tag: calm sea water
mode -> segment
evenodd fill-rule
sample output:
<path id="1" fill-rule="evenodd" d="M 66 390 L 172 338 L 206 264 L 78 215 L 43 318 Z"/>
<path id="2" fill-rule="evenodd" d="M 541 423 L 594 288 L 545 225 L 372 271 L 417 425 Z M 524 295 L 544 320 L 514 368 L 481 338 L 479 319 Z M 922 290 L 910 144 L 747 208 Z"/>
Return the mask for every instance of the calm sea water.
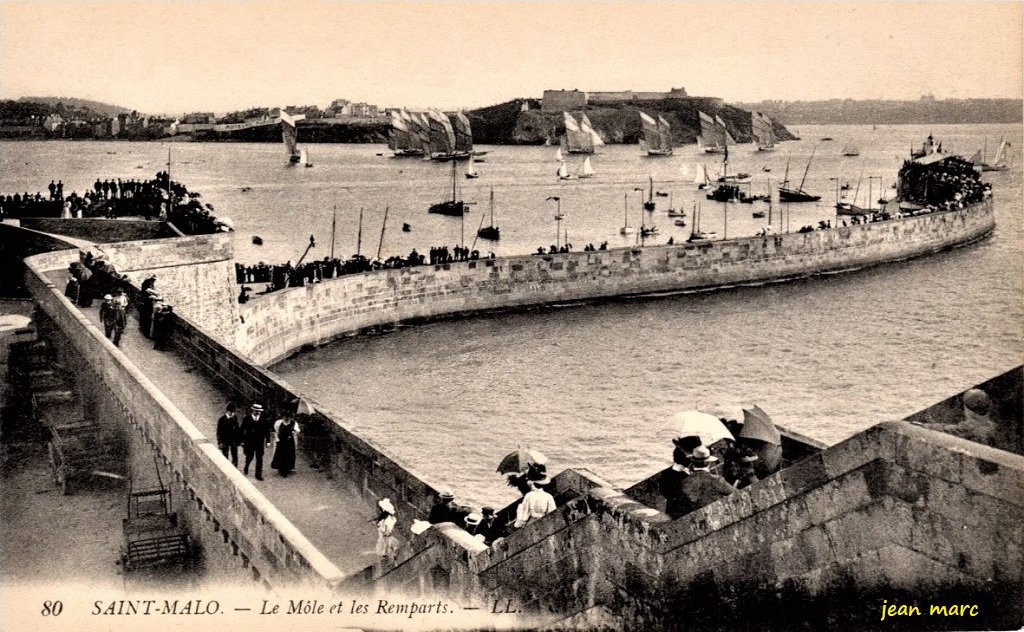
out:
<path id="1" fill-rule="evenodd" d="M 669 443 L 659 433 L 674 412 L 692 408 L 736 414 L 741 404 L 758 403 L 782 424 L 831 444 L 877 422 L 903 417 L 1023 361 L 1024 259 L 1021 160 L 1012 172 L 984 174 L 995 188 L 997 228 L 993 237 L 972 247 L 856 273 L 772 286 L 491 317 L 410 328 L 385 336 L 341 341 L 274 367 L 287 381 L 339 413 L 364 435 L 438 484 L 449 484 L 468 501 L 502 503 L 514 497 L 493 469 L 502 455 L 523 443 L 547 453 L 554 472 L 568 466 L 587 466 L 616 484 L 629 485 L 669 463 Z M 655 223 L 663 230 L 656 242 L 688 235 L 664 214 L 670 198 L 657 197 L 658 211 L 644 215 L 639 204 L 651 176 L 656 190 L 672 194 L 671 202 L 690 211 L 700 196 L 692 182 L 697 161 L 719 170 L 719 160 L 685 146 L 670 158 L 648 159 L 634 146 L 608 146 L 591 159 L 597 174 L 593 180 L 557 182 L 553 147 L 489 147 L 477 180 L 457 182 L 466 199 L 478 202 L 465 221 L 425 213 L 450 190 L 450 165 L 381 156 L 383 145 L 311 145 L 312 169 L 285 168 L 281 148 L 273 144 L 3 143 L 0 191 L 43 191 L 51 178 L 63 178 L 66 191 L 86 189 L 96 177 L 149 178 L 172 156 L 172 175 L 236 222 L 236 258 L 242 262 L 297 260 L 313 233 L 318 242 L 310 257 L 330 252 L 332 209 L 337 206 L 336 254 L 356 252 L 359 208 L 364 208 L 362 253 L 377 253 L 385 207 L 390 208 L 380 253 L 385 256 L 442 244 L 471 243 L 493 185 L 502 240 L 489 248 L 500 254 L 525 253 L 556 241 L 555 196 L 560 198 L 569 240 L 578 250 L 585 242 L 630 245 L 636 238 L 619 236 L 621 224 Z M 891 184 L 902 158 L 930 132 L 949 150 L 970 155 L 987 141 L 990 154 L 1002 135 L 1019 141 L 1021 125 L 933 126 L 795 126 L 803 140 L 781 144 L 774 154 L 755 153 L 745 144 L 732 150 L 729 170 L 752 172 L 754 195 L 781 181 L 790 160 L 790 180 L 798 182 L 814 149 L 805 189 L 823 196 L 822 204 L 790 205 L 790 228 L 830 218 L 837 179 L 861 184 L 861 202 Z M 751 233 L 768 220 L 753 220 L 750 205 L 701 202 L 701 228 L 732 236 Z M 840 156 L 847 141 L 859 145 L 860 157 Z M 263 247 L 251 244 L 253 234 L 263 237 Z M 572 172 L 583 159 L 569 157 Z"/>

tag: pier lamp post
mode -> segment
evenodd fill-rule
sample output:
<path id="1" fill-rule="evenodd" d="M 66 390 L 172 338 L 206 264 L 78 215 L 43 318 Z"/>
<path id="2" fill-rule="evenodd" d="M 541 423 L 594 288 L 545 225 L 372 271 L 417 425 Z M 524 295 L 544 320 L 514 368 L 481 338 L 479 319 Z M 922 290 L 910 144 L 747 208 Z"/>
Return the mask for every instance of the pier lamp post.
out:
<path id="1" fill-rule="evenodd" d="M 556 201 L 556 213 L 554 217 L 556 221 L 556 248 L 560 245 L 561 223 L 563 216 L 560 210 L 560 196 L 549 196 L 546 201 Z"/>

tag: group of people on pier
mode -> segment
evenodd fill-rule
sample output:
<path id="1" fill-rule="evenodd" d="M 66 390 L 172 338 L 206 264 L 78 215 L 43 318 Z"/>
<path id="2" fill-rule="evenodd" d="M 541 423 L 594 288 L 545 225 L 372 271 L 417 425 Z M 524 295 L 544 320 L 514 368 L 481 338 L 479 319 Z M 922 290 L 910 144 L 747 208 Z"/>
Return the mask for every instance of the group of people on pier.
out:
<path id="1" fill-rule="evenodd" d="M 287 477 L 295 470 L 297 441 L 300 433 L 300 426 L 297 420 L 298 412 L 297 401 L 293 411 L 290 404 L 285 413 L 272 424 L 264 413 L 264 406 L 259 403 L 253 403 L 245 416 L 239 419 L 237 415 L 237 405 L 230 401 L 226 406 L 224 414 L 218 419 L 216 430 L 216 441 L 222 453 L 235 467 L 239 466 L 238 449 L 241 445 L 244 459 L 242 470 L 247 477 L 252 465 L 256 480 L 263 481 L 263 462 L 266 449 L 272 448 L 274 453 L 269 467 L 278 471 L 282 477 Z"/>
<path id="2" fill-rule="evenodd" d="M 157 218 L 169 220 L 184 234 L 209 234 L 229 229 L 210 214 L 211 207 L 200 202 L 198 193 L 188 191 L 184 185 L 170 180 L 166 171 L 160 171 L 150 180 L 97 179 L 92 188 L 79 195 L 75 190 L 65 197 L 63 181 L 53 181 L 48 185 L 49 195 L 38 192 L 33 195 L 28 193 L 8 195 L 0 195 L 0 220 L 7 218 L 47 217 L 72 218 L 96 218 L 141 217 L 147 220 Z"/>

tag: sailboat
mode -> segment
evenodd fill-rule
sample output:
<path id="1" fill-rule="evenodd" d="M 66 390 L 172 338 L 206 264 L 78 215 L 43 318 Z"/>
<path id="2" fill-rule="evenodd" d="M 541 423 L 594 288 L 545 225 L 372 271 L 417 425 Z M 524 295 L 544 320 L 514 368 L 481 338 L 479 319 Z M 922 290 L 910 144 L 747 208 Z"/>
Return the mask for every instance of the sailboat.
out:
<path id="1" fill-rule="evenodd" d="M 836 215 L 855 216 L 869 215 L 875 211 L 872 208 L 872 197 L 871 182 L 872 178 L 869 178 L 869 188 L 867 198 L 868 204 L 867 208 L 856 206 L 863 173 L 858 180 L 853 196 L 852 201 L 849 202 L 837 199 L 836 206 Z"/>
<path id="2" fill-rule="evenodd" d="M 731 137 L 723 120 L 717 115 L 713 118 L 706 114 L 698 111 L 701 131 L 701 135 L 698 138 L 698 145 L 703 149 L 705 153 L 725 153 L 725 148 L 728 142 L 736 143 Z"/>
<path id="3" fill-rule="evenodd" d="M 424 152 L 418 122 L 407 111 L 399 109 L 391 111 L 391 123 L 392 127 L 388 142 L 388 146 L 395 157 L 401 157 L 422 156 Z"/>
<path id="4" fill-rule="evenodd" d="M 667 209 L 667 213 L 668 217 L 685 217 L 686 213 L 683 209 L 676 209 L 673 205 L 673 197 L 672 192 L 669 192 L 669 208 Z"/>
<path id="5" fill-rule="evenodd" d="M 775 138 L 772 121 L 767 115 L 759 112 L 752 112 L 752 134 L 754 141 L 757 145 L 757 151 L 773 151 L 775 148 Z"/>
<path id="6" fill-rule="evenodd" d="M 717 238 L 717 233 L 713 232 L 703 232 L 699 230 L 700 218 L 702 214 L 702 208 L 699 206 L 695 206 L 693 214 L 693 225 L 691 230 L 691 234 L 687 241 L 690 242 L 697 242 L 708 241 Z"/>
<path id="7" fill-rule="evenodd" d="M 588 121 L 586 130 L 567 112 L 563 112 L 563 117 L 566 133 L 563 139 L 565 151 L 571 154 L 590 154 L 594 153 L 594 138 L 596 134 L 590 126 Z"/>
<path id="8" fill-rule="evenodd" d="M 699 163 L 695 166 L 695 175 L 694 182 L 697 186 L 698 189 L 704 189 L 711 185 L 711 181 L 708 175 L 706 165 Z"/>
<path id="9" fill-rule="evenodd" d="M 434 204 L 429 207 L 428 212 L 433 213 L 451 216 L 461 216 L 468 211 L 468 205 L 462 200 L 457 199 L 456 181 L 456 161 L 453 157 L 451 172 L 451 199 Z"/>
<path id="10" fill-rule="evenodd" d="M 577 173 L 577 178 L 582 179 L 591 178 L 596 174 L 592 166 L 590 157 L 588 155 Z"/>
<path id="11" fill-rule="evenodd" d="M 648 211 L 654 212 L 656 205 L 654 198 L 653 177 L 649 175 L 649 187 L 648 196 L 647 200 L 643 204 L 643 210 Z"/>
<path id="12" fill-rule="evenodd" d="M 474 161 L 470 160 L 468 164 L 466 170 L 464 174 L 466 179 L 474 179 L 479 177 L 479 174 L 476 170 L 474 166 Z"/>
<path id="13" fill-rule="evenodd" d="M 790 163 L 789 158 L 787 161 L 786 175 L 782 184 L 779 188 L 779 192 L 780 200 L 786 202 L 803 202 L 816 201 L 820 200 L 820 196 L 810 194 L 804 191 L 803 188 L 816 148 L 814 147 L 810 156 L 802 179 L 799 186 L 795 189 L 789 187 L 788 175 Z"/>
<path id="14" fill-rule="evenodd" d="M 647 148 L 647 156 L 668 156 L 672 155 L 673 151 L 671 131 L 669 123 L 660 114 L 657 120 L 641 111 L 640 113 L 643 141 Z"/>
<path id="15" fill-rule="evenodd" d="M 859 150 L 856 146 L 851 143 L 844 144 L 842 151 L 842 156 L 847 157 L 852 157 L 859 156 Z"/>
<path id="16" fill-rule="evenodd" d="M 493 187 L 491 187 L 490 194 L 490 225 L 488 226 L 479 228 L 477 233 L 480 238 L 496 241 L 500 239 L 500 228 L 494 225 L 494 194 Z"/>
<path id="17" fill-rule="evenodd" d="M 591 143 L 593 147 L 600 147 L 605 145 L 605 143 L 598 133 L 597 133 L 585 112 L 581 116 L 580 126 L 581 131 L 590 136 Z"/>
<path id="18" fill-rule="evenodd" d="M 628 224 L 628 193 L 624 195 L 624 226 L 619 230 L 620 234 L 625 235 L 632 234 L 636 231 Z"/>
<path id="19" fill-rule="evenodd" d="M 288 157 L 288 165 L 304 164 L 308 164 L 308 161 L 303 159 L 303 155 L 297 150 L 297 123 L 305 118 L 305 114 L 290 115 L 284 108 L 280 108 L 280 115 L 282 137 Z"/>
<path id="20" fill-rule="evenodd" d="M 1004 138 L 1002 138 L 994 160 L 990 163 L 985 162 L 985 154 L 982 155 L 982 159 L 976 163 L 980 164 L 982 172 L 1001 171 L 1009 170 L 1008 157 L 1011 146 Z M 986 154 L 987 152 L 987 140 L 986 142 Z"/>
<path id="21" fill-rule="evenodd" d="M 562 161 L 556 173 L 560 181 L 561 180 L 570 180 L 571 178 L 566 163 Z"/>

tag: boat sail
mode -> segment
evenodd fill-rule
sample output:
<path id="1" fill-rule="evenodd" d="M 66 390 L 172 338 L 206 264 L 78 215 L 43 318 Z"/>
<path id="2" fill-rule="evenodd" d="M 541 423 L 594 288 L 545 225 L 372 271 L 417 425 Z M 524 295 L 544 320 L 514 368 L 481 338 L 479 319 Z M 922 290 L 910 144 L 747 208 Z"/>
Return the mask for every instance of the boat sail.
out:
<path id="1" fill-rule="evenodd" d="M 702 162 L 695 165 L 695 175 L 694 182 L 698 187 L 698 189 L 704 189 L 711 185 L 711 181 L 707 172 L 707 167 Z"/>
<path id="2" fill-rule="evenodd" d="M 456 160 L 451 158 L 452 167 L 451 170 L 451 199 L 434 204 L 429 207 L 428 212 L 433 213 L 451 216 L 461 216 L 468 211 L 467 204 L 462 200 L 458 199 L 456 181 L 457 183 Z"/>
<path id="3" fill-rule="evenodd" d="M 580 127 L 582 132 L 590 136 L 592 147 L 598 147 L 606 145 L 603 140 L 595 130 L 587 115 L 584 112 L 581 116 Z"/>
<path id="4" fill-rule="evenodd" d="M 583 154 L 592 154 L 594 150 L 593 137 L 589 131 L 584 131 L 574 118 L 567 112 L 563 112 L 564 123 L 566 132 L 564 138 L 566 152 L 572 154 L 582 153 Z"/>
<path id="5" fill-rule="evenodd" d="M 432 110 L 429 115 L 430 158 L 434 160 L 461 160 L 468 159 L 471 155 L 472 141 L 468 118 L 459 113 L 450 118 L 438 110 Z"/>
<path id="6" fill-rule="evenodd" d="M 465 178 L 470 179 L 474 179 L 479 177 L 479 173 L 475 170 L 474 163 L 471 159 L 468 163 L 465 173 Z"/>
<path id="7" fill-rule="evenodd" d="M 659 116 L 657 120 L 641 111 L 640 113 L 643 140 L 647 148 L 647 156 L 667 156 L 672 155 L 672 139 L 670 126 L 663 116 Z"/>
<path id="8" fill-rule="evenodd" d="M 816 147 L 812 151 L 799 186 L 795 189 L 789 187 L 788 175 L 789 171 L 789 160 L 787 160 L 786 174 L 783 182 L 779 189 L 779 196 L 781 201 L 786 202 L 803 202 L 816 201 L 820 200 L 820 196 L 810 194 L 804 191 L 803 188 Z"/>
<path id="9" fill-rule="evenodd" d="M 491 187 L 490 194 L 490 226 L 478 228 L 478 237 L 496 241 L 500 239 L 500 229 L 494 223 L 494 192 L 493 187 Z"/>
<path id="10" fill-rule="evenodd" d="M 577 173 L 577 178 L 583 179 L 587 178 L 591 178 L 596 174 L 592 166 L 590 156 L 587 156 L 585 160 L 580 168 Z"/>
<path id="11" fill-rule="evenodd" d="M 566 163 L 562 161 L 556 173 L 560 180 L 567 180 L 571 179 Z"/>
<path id="12" fill-rule="evenodd" d="M 297 123 L 305 118 L 305 114 L 290 115 L 284 108 L 280 108 L 280 116 L 282 137 L 290 165 L 299 164 L 302 157 L 297 148 Z"/>
<path id="13" fill-rule="evenodd" d="M 463 112 L 459 111 L 449 116 L 455 132 L 455 138 L 454 151 L 457 157 L 461 158 L 465 157 L 467 158 L 473 154 L 473 143 L 471 125 L 467 116 Z"/>
<path id="14" fill-rule="evenodd" d="M 388 146 L 396 157 L 417 156 L 422 156 L 424 152 L 418 122 L 407 112 L 401 109 L 391 111 L 391 121 L 392 129 L 389 138 Z"/>
<path id="15" fill-rule="evenodd" d="M 757 151 L 772 151 L 775 147 L 775 138 L 772 121 L 767 115 L 756 111 L 752 113 L 752 135 L 757 146 Z"/>
<path id="16" fill-rule="evenodd" d="M 724 153 L 727 143 L 735 143 L 728 131 L 724 122 L 718 114 L 714 118 L 704 113 L 698 111 L 701 130 L 701 134 L 698 138 L 698 145 L 702 147 L 705 153 Z"/>
<path id="17" fill-rule="evenodd" d="M 1004 136 L 1001 141 L 995 157 L 992 163 L 986 163 L 984 159 L 984 154 L 980 164 L 983 172 L 998 171 L 1004 171 L 1009 169 L 1008 156 L 1012 145 L 1006 141 Z"/>

